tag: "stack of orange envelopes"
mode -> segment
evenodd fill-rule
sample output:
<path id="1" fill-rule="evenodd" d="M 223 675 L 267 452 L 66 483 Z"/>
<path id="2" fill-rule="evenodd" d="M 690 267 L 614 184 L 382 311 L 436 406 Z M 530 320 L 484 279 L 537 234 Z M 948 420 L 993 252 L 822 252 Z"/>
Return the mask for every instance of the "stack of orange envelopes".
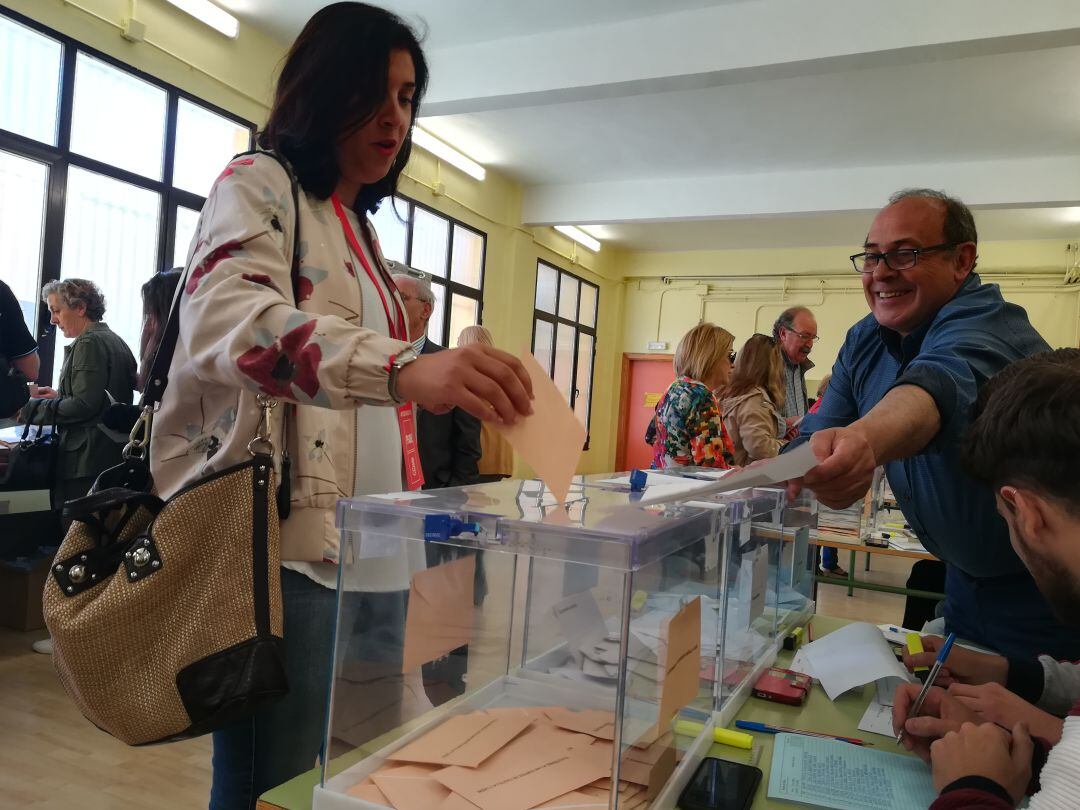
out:
<path id="1" fill-rule="evenodd" d="M 383 766 L 347 791 L 348 795 L 398 810 L 532 810 L 536 808 L 571 808 L 585 810 L 608 808 L 611 791 L 617 790 L 620 810 L 646 808 L 675 768 L 675 751 L 670 734 L 641 742 L 627 751 L 620 764 L 620 782 L 614 784 L 611 778 L 615 718 L 611 712 L 596 710 L 575 711 L 562 707 L 492 708 L 454 716 L 390 754 Z"/>

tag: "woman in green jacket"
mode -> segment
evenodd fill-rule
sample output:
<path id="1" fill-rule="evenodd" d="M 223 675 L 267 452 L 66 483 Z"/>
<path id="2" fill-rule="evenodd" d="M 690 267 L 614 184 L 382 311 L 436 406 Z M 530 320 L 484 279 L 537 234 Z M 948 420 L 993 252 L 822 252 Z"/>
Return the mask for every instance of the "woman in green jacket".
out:
<path id="1" fill-rule="evenodd" d="M 42 298 L 49 308 L 52 322 L 72 343 L 67 346 L 57 389 L 39 387 L 36 395 L 23 409 L 23 419 L 40 425 L 55 422 L 60 435 L 60 448 L 57 466 L 57 482 L 53 492 L 54 505 L 58 507 L 65 501 L 85 495 L 99 473 L 120 462 L 122 445 L 106 433 L 101 423 L 102 414 L 112 402 L 132 403 L 136 380 L 136 361 L 128 345 L 102 321 L 105 310 L 104 296 L 93 282 L 81 278 L 49 282 L 43 287 Z"/>

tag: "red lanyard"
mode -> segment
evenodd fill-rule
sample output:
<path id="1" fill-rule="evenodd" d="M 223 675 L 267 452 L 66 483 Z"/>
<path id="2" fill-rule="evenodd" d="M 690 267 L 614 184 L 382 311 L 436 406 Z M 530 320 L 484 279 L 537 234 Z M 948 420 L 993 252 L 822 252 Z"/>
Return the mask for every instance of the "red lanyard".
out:
<path id="1" fill-rule="evenodd" d="M 379 295 L 386 315 L 390 337 L 399 340 L 407 340 L 407 331 L 403 314 L 395 298 L 394 301 L 394 316 L 391 315 L 390 306 L 384 293 L 383 288 L 371 267 L 353 229 L 338 195 L 334 193 L 331 198 L 336 214 L 342 226 L 347 243 L 360 262 Z M 383 277 L 383 283 L 391 289 L 396 289 L 391 279 Z"/>
<path id="2" fill-rule="evenodd" d="M 394 315 L 392 316 L 387 298 L 360 245 L 339 198 L 335 192 L 331 197 L 336 214 L 341 223 L 345 236 L 350 248 L 360 262 L 379 295 L 384 309 L 391 338 L 399 340 L 407 340 L 407 330 L 403 312 L 395 297 L 394 302 Z M 408 490 L 418 490 L 424 485 L 424 478 L 418 450 L 415 412 L 412 403 L 406 403 L 395 408 L 399 425 L 406 483 Z M 386 286 L 391 290 L 396 289 L 391 278 L 387 278 L 380 265 L 380 273 Z M 376 252 L 372 249 L 373 257 Z"/>

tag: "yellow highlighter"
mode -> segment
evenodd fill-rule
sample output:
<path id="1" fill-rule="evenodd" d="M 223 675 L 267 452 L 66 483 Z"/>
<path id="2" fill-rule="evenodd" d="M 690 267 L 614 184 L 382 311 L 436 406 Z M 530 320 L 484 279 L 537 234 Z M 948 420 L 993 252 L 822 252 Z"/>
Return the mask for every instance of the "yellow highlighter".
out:
<path id="1" fill-rule="evenodd" d="M 925 652 L 921 641 L 921 636 L 917 633 L 911 632 L 906 634 L 906 644 L 908 652 L 912 655 Z M 915 674 L 920 680 L 924 679 L 929 671 L 929 667 L 925 666 L 917 666 L 913 669 Z"/>
<path id="2" fill-rule="evenodd" d="M 716 726 L 713 730 L 713 736 L 715 743 L 748 750 L 752 748 L 753 742 L 752 735 Z M 674 723 L 674 731 L 677 735 L 695 737 L 704 729 L 704 724 L 683 720 L 679 720 Z"/>

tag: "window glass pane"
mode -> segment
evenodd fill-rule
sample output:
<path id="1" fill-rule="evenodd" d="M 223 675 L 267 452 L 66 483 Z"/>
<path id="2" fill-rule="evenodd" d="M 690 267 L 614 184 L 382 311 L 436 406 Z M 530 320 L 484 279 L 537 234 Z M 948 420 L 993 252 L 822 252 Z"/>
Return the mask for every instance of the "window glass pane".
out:
<path id="1" fill-rule="evenodd" d="M 0 15 L 0 94 L 0 127 L 39 141 L 55 145 L 62 56 L 62 47 L 60 43 Z"/>
<path id="2" fill-rule="evenodd" d="M 141 327 L 141 298 L 137 288 L 155 272 L 160 202 L 159 194 L 98 174 L 73 167 L 69 169 L 61 273 L 61 278 L 83 278 L 93 280 L 105 295 L 106 303 L 105 322 L 137 352 Z M 59 346 L 69 344 L 58 331 L 52 381 L 57 382 L 64 355 Z"/>
<path id="3" fill-rule="evenodd" d="M 538 263 L 537 274 L 536 297 L 535 305 L 536 309 L 553 314 L 555 313 L 558 273 L 554 268 L 542 263 Z"/>
<path id="4" fill-rule="evenodd" d="M 449 221 L 416 206 L 414 213 L 414 224 L 412 250 L 410 265 L 415 268 L 440 277 L 445 277 L 449 231 Z"/>
<path id="5" fill-rule="evenodd" d="M 581 333 L 578 337 L 578 360 L 576 380 L 577 398 L 574 404 L 574 411 L 579 420 L 588 427 L 589 406 L 591 399 L 594 337 Z"/>
<path id="6" fill-rule="evenodd" d="M 214 181 L 233 156 L 249 149 L 251 131 L 235 122 L 181 98 L 178 105 L 176 141 L 173 176 L 173 185 L 201 196 L 207 196 Z"/>
<path id="7" fill-rule="evenodd" d="M 448 345 L 457 346 L 459 337 L 462 330 L 467 327 L 476 324 L 478 320 L 478 301 L 459 294 L 453 294 L 451 300 L 450 325 Z"/>
<path id="8" fill-rule="evenodd" d="M 71 149 L 75 152 L 153 179 L 161 179 L 166 110 L 166 91 L 81 52 L 77 55 L 71 141 Z"/>
<path id="9" fill-rule="evenodd" d="M 428 326 L 427 336 L 433 341 L 443 346 L 447 345 L 444 335 L 444 318 L 445 306 L 444 302 L 446 293 L 445 288 L 442 284 L 434 283 L 431 286 L 436 299 L 435 305 Z"/>
<path id="10" fill-rule="evenodd" d="M 556 385 L 564 394 L 569 404 L 572 385 L 575 344 L 575 329 L 564 324 L 558 324 L 557 339 L 555 351 L 555 365 L 553 378 Z"/>
<path id="11" fill-rule="evenodd" d="M 0 151 L 0 279 L 7 283 L 19 301 L 28 329 L 35 335 L 37 306 L 40 299 L 41 279 L 40 274 L 48 167 L 40 163 Z"/>
<path id="12" fill-rule="evenodd" d="M 578 290 L 579 284 L 577 279 L 563 273 L 559 293 L 559 298 L 558 313 L 560 317 L 575 321 L 577 317 Z"/>
<path id="13" fill-rule="evenodd" d="M 548 321 L 536 320 L 533 353 L 542 368 L 550 374 L 551 367 L 553 334 L 553 327 Z"/>
<path id="14" fill-rule="evenodd" d="M 174 246 L 173 267 L 182 267 L 186 266 L 189 250 L 197 228 L 199 216 L 199 211 L 182 206 L 178 206 L 176 216 Z"/>
<path id="15" fill-rule="evenodd" d="M 484 241 L 480 235 L 468 229 L 454 225 L 453 251 L 451 269 L 451 276 L 452 280 L 476 289 L 481 287 Z"/>
<path id="16" fill-rule="evenodd" d="M 385 199 L 377 212 L 370 218 L 376 232 L 380 247 L 386 259 L 404 264 L 406 253 L 406 241 L 408 214 L 408 206 L 405 201 L 395 198 Z"/>
<path id="17" fill-rule="evenodd" d="M 590 327 L 595 327 L 596 323 L 597 293 L 597 288 L 587 283 L 582 283 L 580 287 L 580 306 L 578 319 L 581 324 Z"/>

